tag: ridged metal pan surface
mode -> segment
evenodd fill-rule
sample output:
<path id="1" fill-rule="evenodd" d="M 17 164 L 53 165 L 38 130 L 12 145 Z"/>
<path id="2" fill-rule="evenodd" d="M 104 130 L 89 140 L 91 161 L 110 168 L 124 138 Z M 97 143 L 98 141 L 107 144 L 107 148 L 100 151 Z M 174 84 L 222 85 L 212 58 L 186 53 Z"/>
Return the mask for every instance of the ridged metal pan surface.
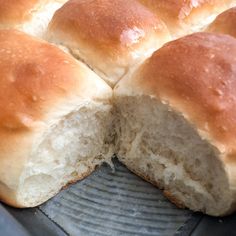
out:
<path id="1" fill-rule="evenodd" d="M 71 186 L 43 205 L 40 208 L 49 218 L 64 229 L 64 231 L 73 236 L 84 236 L 131 235 L 143 236 L 160 235 L 174 235 L 177 230 L 189 219 L 192 213 L 189 211 L 177 208 L 167 200 L 159 190 L 135 175 L 128 170 L 121 164 L 115 160 L 115 172 L 109 166 L 105 165 L 84 180 L 76 184 Z"/>

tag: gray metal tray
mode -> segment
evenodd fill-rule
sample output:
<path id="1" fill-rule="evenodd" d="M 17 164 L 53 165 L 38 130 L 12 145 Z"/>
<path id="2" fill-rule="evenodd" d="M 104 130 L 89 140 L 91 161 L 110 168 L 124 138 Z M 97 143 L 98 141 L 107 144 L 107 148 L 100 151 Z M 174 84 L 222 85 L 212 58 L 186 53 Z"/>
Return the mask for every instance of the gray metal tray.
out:
<path id="1" fill-rule="evenodd" d="M 63 236 L 67 235 L 78 236 L 114 236 L 118 235 L 133 236 L 172 235 L 185 236 L 189 235 L 198 236 L 219 235 L 236 236 L 236 215 L 223 218 L 215 218 L 206 216 L 183 209 L 178 209 L 172 204 L 162 195 L 161 191 L 141 179 L 132 173 L 116 160 L 115 163 L 115 172 L 109 166 L 104 165 L 87 178 L 71 186 L 46 203 L 37 208 L 29 209 L 15 209 L 4 205 L 0 205 L 0 235 L 8 236 L 25 236 L 58 235 Z"/>

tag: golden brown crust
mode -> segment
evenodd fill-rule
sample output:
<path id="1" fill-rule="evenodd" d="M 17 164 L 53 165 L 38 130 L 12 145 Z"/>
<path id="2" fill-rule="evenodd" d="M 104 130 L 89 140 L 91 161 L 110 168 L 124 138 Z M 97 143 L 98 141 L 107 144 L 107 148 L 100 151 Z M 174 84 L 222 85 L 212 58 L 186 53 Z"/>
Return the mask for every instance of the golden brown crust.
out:
<path id="1" fill-rule="evenodd" d="M 164 101 L 170 103 L 170 106 L 180 112 L 193 124 L 222 152 L 235 157 L 236 145 L 236 95 L 235 91 L 236 85 L 236 40 L 231 36 L 206 33 L 196 33 L 171 42 L 167 44 L 159 50 L 155 52 L 152 56 L 135 74 L 131 80 L 127 79 L 128 83 L 131 83 L 130 87 L 135 88 L 143 93 L 159 97 Z"/>
<path id="2" fill-rule="evenodd" d="M 152 0 L 138 0 L 143 4 L 153 11 L 156 14 L 165 22 L 171 32 L 175 33 L 182 28 L 185 24 L 190 26 L 192 24 L 196 24 L 202 17 L 204 18 L 209 16 L 215 12 L 213 11 L 220 11 L 225 9 L 232 1 L 230 0 L 222 2 L 221 0 L 177 0 L 179 1 L 173 0 L 158 0 L 160 1 Z"/>
<path id="3" fill-rule="evenodd" d="M 57 98 L 63 97 L 70 93 L 73 88 L 78 86 L 77 81 L 74 79 L 76 75 L 76 70 L 72 68 L 75 67 L 77 63 L 72 58 L 53 46 L 42 41 L 33 38 L 17 31 L 3 30 L 0 33 L 0 59 L 0 78 L 1 76 L 0 85 L 0 129 L 2 129 L 16 132 L 21 130 L 29 128 L 34 121 L 42 118 L 42 110 Z"/>
<path id="4" fill-rule="evenodd" d="M 220 33 L 231 35 L 231 36 L 236 37 L 236 7 L 234 7 L 224 12 L 218 16 L 217 17 L 214 21 L 206 30 L 207 32 L 211 32 Z"/>
<path id="5" fill-rule="evenodd" d="M 55 47 L 54 46 L 14 30 L 2 30 L 0 33 L 0 78 L 1 76 L 0 85 L 0 129 L 8 130 L 10 132 L 15 132 L 28 129 L 38 120 L 42 119 L 46 114 L 45 109 L 50 107 L 51 104 L 76 92 L 84 85 L 83 81 L 78 79 L 82 73 L 76 61 L 71 57 Z"/>
<path id="6" fill-rule="evenodd" d="M 27 206 L 28 202 L 23 202 L 19 199 L 20 189 L 22 185 L 21 178 L 27 164 L 43 133 L 52 125 L 58 122 L 60 118 L 75 110 L 82 104 L 93 101 L 108 104 L 113 91 L 103 81 L 84 65 L 56 47 L 48 43 L 25 34 L 16 30 L 0 30 L 0 111 L 0 199 L 14 206 L 20 207 Z"/>
<path id="7" fill-rule="evenodd" d="M 43 0 L 0 0 L 0 24 L 4 24 L 8 25 L 13 24 L 19 24 L 30 19 L 32 15 L 34 8 Z"/>
<path id="8" fill-rule="evenodd" d="M 146 8 L 135 0 L 119 0 L 115 1 L 105 0 L 95 0 L 91 1 L 77 0 L 70 0 L 61 8 L 56 12 L 49 26 L 47 34 L 47 39 L 51 42 L 66 46 L 75 57 L 89 65 L 92 69 L 112 86 L 125 74 L 131 69 L 136 66 L 158 48 L 171 38 L 164 23 Z"/>
<path id="9" fill-rule="evenodd" d="M 95 0 L 91 1 L 77 0 L 70 0 L 60 9 L 56 12 L 50 24 L 49 29 L 51 31 L 58 31 L 68 33 L 68 37 L 78 42 L 81 41 L 88 46 L 98 51 L 102 54 L 109 56 L 114 57 L 123 53 L 126 53 L 127 48 L 133 49 L 144 40 L 146 35 L 153 31 L 158 31 L 165 27 L 159 19 L 140 4 L 133 0 L 126 1 L 122 0 L 113 1 L 107 0 Z"/>

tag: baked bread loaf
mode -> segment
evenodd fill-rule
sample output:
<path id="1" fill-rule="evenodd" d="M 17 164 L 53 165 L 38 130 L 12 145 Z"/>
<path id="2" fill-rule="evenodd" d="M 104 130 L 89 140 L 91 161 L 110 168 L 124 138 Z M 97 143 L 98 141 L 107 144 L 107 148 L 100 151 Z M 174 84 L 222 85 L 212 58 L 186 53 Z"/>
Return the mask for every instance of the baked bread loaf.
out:
<path id="1" fill-rule="evenodd" d="M 119 159 L 131 170 L 164 190 L 165 194 L 177 205 L 217 216 L 228 214 L 236 210 L 236 164 L 235 160 L 236 114 L 236 96 L 234 91 L 236 86 L 236 41 L 233 37 L 221 34 L 206 33 L 196 33 L 171 42 L 162 47 L 164 43 L 176 37 L 200 30 L 235 35 L 235 7 L 219 15 L 211 25 L 207 27 L 219 13 L 236 4 L 236 0 L 112 0 L 0 0 L 0 60 L 0 199 L 8 204 L 18 207 L 31 207 L 41 204 L 54 195 L 63 187 L 86 176 L 103 162 L 109 162 L 113 154 L 117 153 Z M 46 39 L 54 45 L 20 32 L 15 29 Z M 104 80 L 113 87 L 118 82 L 113 92 Z M 61 51 L 57 46 L 68 52 Z"/>
<path id="2" fill-rule="evenodd" d="M 147 58 L 158 48 L 162 46 L 166 41 L 170 40 L 169 33 L 164 23 L 146 8 L 135 0 L 118 0 L 114 1 L 106 0 L 95 0 L 91 1 L 77 0 L 70 0 L 57 11 L 50 23 L 46 39 L 58 45 L 62 45 L 68 48 L 73 55 L 87 64 L 101 77 L 112 86 L 125 74 Z"/>
<path id="3" fill-rule="evenodd" d="M 114 90 L 115 103 L 119 117 L 119 124 L 117 129 L 120 134 L 117 149 L 119 159 L 131 170 L 164 190 L 167 197 L 179 206 L 184 206 L 196 211 L 200 211 L 215 216 L 225 215 L 235 210 L 236 202 L 236 90 L 236 40 L 231 36 L 206 33 L 196 33 L 168 43 L 152 55 L 135 73 L 128 75 L 117 84 Z"/>
<path id="4" fill-rule="evenodd" d="M 224 12 L 218 16 L 217 17 L 214 21 L 206 30 L 208 32 L 221 33 L 230 35 L 234 37 L 236 37 L 236 7 L 234 7 Z"/>
<path id="5" fill-rule="evenodd" d="M 0 0 L 0 29 L 18 29 L 25 32 L 35 36 L 42 37 L 46 30 L 47 26 L 53 15 L 55 11 L 63 5 L 67 0 L 6 0 Z"/>
<path id="6" fill-rule="evenodd" d="M 216 15 L 229 8 L 231 5 L 236 4 L 236 0 L 174 0 L 138 0 L 152 11 L 162 19 L 167 26 L 173 37 L 175 38 L 191 33 L 195 32 L 200 31 L 213 21 Z"/>
<path id="7" fill-rule="evenodd" d="M 108 132 L 111 119 L 111 103 L 112 89 L 101 79 L 83 64 L 54 46 L 15 30 L 0 30 L 0 111 L 0 199 L 13 206 L 20 207 L 32 207 L 42 203 L 56 194 L 60 189 L 68 184 L 84 177 L 103 161 L 109 161 L 113 152 L 110 148 Z"/>

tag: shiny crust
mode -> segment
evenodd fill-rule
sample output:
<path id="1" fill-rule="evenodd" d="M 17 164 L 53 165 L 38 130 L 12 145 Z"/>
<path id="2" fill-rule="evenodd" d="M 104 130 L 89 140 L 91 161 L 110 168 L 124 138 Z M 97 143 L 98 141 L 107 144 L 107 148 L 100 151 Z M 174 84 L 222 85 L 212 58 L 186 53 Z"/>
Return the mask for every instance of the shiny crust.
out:
<path id="1" fill-rule="evenodd" d="M 12 30 L 2 30 L 0 33 L 0 78 L 1 76 L 0 85 L 0 130 L 18 131 L 22 129 L 26 129 L 33 125 L 35 121 L 42 119 L 45 114 L 45 109 L 50 107 L 54 103 L 59 100 L 68 96 L 72 93 L 79 91 L 83 81 L 78 80 L 81 72 L 76 61 L 71 57 L 55 47 L 49 44 L 31 37 L 25 34 Z"/>
<path id="2" fill-rule="evenodd" d="M 168 31 L 164 23 L 146 8 L 135 0 L 118 0 L 114 1 L 106 0 L 95 0 L 91 1 L 77 0 L 70 0 L 61 8 L 56 12 L 48 28 L 47 39 L 52 42 L 58 44 L 62 44 L 70 49 L 71 53 L 77 58 L 85 62 L 112 86 L 129 70 L 134 66 L 149 56 L 154 51 L 170 39 Z"/>
<path id="3" fill-rule="evenodd" d="M 47 116 L 47 111 L 51 110 L 56 104 L 68 99 L 68 97 L 77 99 L 81 98 L 102 99 L 106 100 L 111 94 L 111 89 L 97 76 L 90 70 L 82 64 L 73 59 L 73 58 L 56 47 L 43 41 L 30 36 L 16 30 L 0 30 L 0 79 L 0 132 L 3 130 L 11 133 L 30 129 L 40 121 L 44 120 Z"/>
<path id="4" fill-rule="evenodd" d="M 208 17 L 216 11 L 223 11 L 229 4 L 233 2 L 232 0 L 224 0 L 226 1 L 218 0 L 177 0 L 179 1 L 173 0 L 137 0 L 150 9 L 164 21 L 169 28 L 170 32 L 175 33 L 180 30 L 186 25 L 196 24 L 200 20 L 205 19 L 203 18 Z"/>
<path id="5" fill-rule="evenodd" d="M 20 207 L 23 203 L 18 201 L 18 188 L 20 184 L 21 175 L 24 168 L 40 135 L 52 124 L 53 124 L 63 116 L 76 109 L 82 104 L 91 101 L 96 101 L 109 104 L 109 100 L 112 94 L 111 88 L 100 78 L 84 65 L 73 58 L 56 47 L 50 44 L 15 30 L 0 30 L 0 111 L 0 199 L 9 204 Z"/>
<path id="6" fill-rule="evenodd" d="M 236 40 L 232 37 L 225 35 L 221 35 L 206 33 L 196 33 L 171 42 L 167 44 L 159 50 L 154 53 L 132 77 L 125 80 L 115 88 L 122 87 L 123 92 L 129 93 L 133 92 L 155 96 L 168 103 L 175 109 L 180 112 L 193 124 L 197 127 L 199 131 L 204 137 L 209 139 L 228 159 L 235 160 L 236 142 L 236 95 L 235 91 L 236 85 Z M 127 87 L 131 88 L 129 92 Z"/>
<path id="7" fill-rule="evenodd" d="M 214 21 L 206 30 L 206 31 L 210 32 L 221 33 L 230 35 L 234 37 L 236 37 L 236 7 L 234 7 L 224 12 L 218 16 L 217 17 Z"/>
<path id="8" fill-rule="evenodd" d="M 162 48 L 156 51 L 150 58 L 145 61 L 137 71 L 129 74 L 118 83 L 114 89 L 115 96 L 128 97 L 150 96 L 159 100 L 164 104 L 168 104 L 169 108 L 183 116 L 195 129 L 203 140 L 215 147 L 218 153 L 228 180 L 229 186 L 225 186 L 226 190 L 230 192 L 231 198 L 231 206 L 222 213 L 224 215 L 232 213 L 236 208 L 236 138 L 236 65 L 236 41 L 233 37 L 221 34 L 201 33 L 196 33 L 165 44 Z M 172 194 L 171 189 L 165 189 L 164 194 L 173 202 L 178 205 L 185 205 L 181 201 Z M 136 171 L 141 176 L 150 182 L 150 178 Z M 132 165 L 127 161 L 127 166 L 132 169 Z M 125 162 L 121 157 L 121 161 Z"/>
<path id="9" fill-rule="evenodd" d="M 13 24 L 19 24 L 30 19 L 34 10 L 34 8 L 40 3 L 44 1 L 42 0 L 0 0 L 0 24 L 4 24 L 8 25 Z"/>
<path id="10" fill-rule="evenodd" d="M 164 27 L 162 22 L 140 4 L 133 0 L 126 1 L 122 0 L 111 1 L 109 0 L 92 0 L 87 1 L 83 0 L 70 0 L 60 9 L 56 12 L 50 24 L 49 30 L 54 31 L 59 31 L 67 33 L 71 40 L 80 41 L 94 49 L 100 53 L 112 57 L 116 57 L 121 54 L 126 53 L 127 49 L 133 49 L 145 39 L 145 35 L 150 33 L 150 31 L 156 30 L 158 31 Z"/>

